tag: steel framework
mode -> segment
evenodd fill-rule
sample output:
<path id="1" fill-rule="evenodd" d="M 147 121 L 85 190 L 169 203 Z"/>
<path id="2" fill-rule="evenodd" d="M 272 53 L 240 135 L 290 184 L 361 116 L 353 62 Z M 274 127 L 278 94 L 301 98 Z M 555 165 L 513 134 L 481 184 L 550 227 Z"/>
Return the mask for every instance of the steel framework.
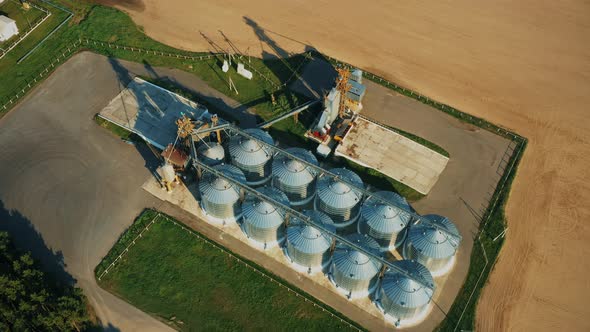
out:
<path id="1" fill-rule="evenodd" d="M 193 166 L 198 170 L 199 175 L 204 171 L 209 172 L 221 177 L 243 189 L 245 191 L 286 211 L 288 218 L 292 217 L 296 217 L 311 226 L 315 227 L 328 234 L 340 242 L 378 261 L 387 267 L 400 273 L 410 279 L 415 281 L 424 287 L 434 290 L 434 284 L 428 282 L 422 278 L 409 273 L 403 269 L 399 268 L 383 258 L 335 233 L 300 212 L 293 209 L 261 193 L 255 189 L 245 184 L 239 182 L 229 177 L 223 173 L 199 161 L 193 144 L 191 144 L 191 154 L 193 158 Z M 330 176 L 335 178 L 353 188 L 362 192 L 366 198 L 372 196 L 383 203 L 389 205 L 397 207 L 402 211 L 416 220 L 416 222 L 422 222 L 430 224 L 434 227 L 448 235 L 455 241 L 460 241 L 461 236 L 423 218 L 419 215 L 402 207 L 396 202 L 390 201 L 379 196 L 363 188 L 358 187 L 335 174 L 318 166 L 312 164 L 271 144 L 262 141 L 231 124 L 226 124 L 201 130 L 195 129 L 192 134 L 196 135 L 222 129 L 230 133 L 243 136 L 249 139 L 255 140 L 259 143 L 270 147 L 277 154 L 282 154 L 317 170 L 319 175 L 317 176 Z"/>

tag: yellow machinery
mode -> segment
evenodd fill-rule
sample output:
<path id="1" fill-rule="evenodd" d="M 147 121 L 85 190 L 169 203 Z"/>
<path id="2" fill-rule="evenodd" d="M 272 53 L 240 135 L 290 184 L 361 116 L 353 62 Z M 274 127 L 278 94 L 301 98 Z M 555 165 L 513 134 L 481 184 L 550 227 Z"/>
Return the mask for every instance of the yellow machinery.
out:
<path id="1" fill-rule="evenodd" d="M 347 99 L 347 94 L 351 88 L 351 86 L 348 82 L 350 75 L 350 71 L 346 68 L 336 68 L 339 75 L 336 81 L 336 88 L 340 93 L 339 110 L 339 117 L 344 118 Z"/>
<path id="2" fill-rule="evenodd" d="M 181 118 L 177 119 L 176 122 L 178 128 L 177 133 L 180 138 L 185 139 L 190 135 L 191 135 L 195 126 L 190 118 L 183 114 Z"/>

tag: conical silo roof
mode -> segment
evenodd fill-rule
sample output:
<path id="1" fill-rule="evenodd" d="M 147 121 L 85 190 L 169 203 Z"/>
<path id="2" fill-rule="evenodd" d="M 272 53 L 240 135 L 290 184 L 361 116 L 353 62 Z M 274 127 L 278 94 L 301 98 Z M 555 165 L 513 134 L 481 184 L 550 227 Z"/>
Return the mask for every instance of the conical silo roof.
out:
<path id="1" fill-rule="evenodd" d="M 394 270 L 389 270 L 385 272 L 381 284 L 381 289 L 380 294 L 382 298 L 382 303 L 393 304 L 401 308 L 413 309 L 423 307 L 429 303 L 434 293 L 435 286 L 433 278 L 431 274 L 425 266 L 414 260 L 402 260 L 391 263 L 394 265 L 406 271 L 410 277 L 404 275 Z M 432 287 L 430 288 L 426 287 L 410 278 L 411 277 L 421 280 Z M 386 310 L 391 309 L 395 310 L 395 308 L 383 308 Z M 387 297 L 387 301 L 383 301 L 383 297 Z"/>
<path id="2" fill-rule="evenodd" d="M 197 158 L 202 162 L 210 166 L 217 165 L 223 163 L 225 156 L 225 152 L 223 146 L 216 142 L 202 142 L 197 149 Z"/>
<path id="3" fill-rule="evenodd" d="M 258 229 L 265 229 L 277 227 L 285 221 L 285 211 L 281 208 L 250 194 L 251 195 L 247 195 L 242 205 L 244 223 L 248 223 L 249 225 Z M 289 201 L 285 194 L 273 187 L 263 187 L 257 190 L 263 194 L 289 207 Z"/>
<path id="4" fill-rule="evenodd" d="M 317 174 L 316 170 L 304 164 L 297 160 L 292 159 L 285 155 L 280 154 L 275 157 L 273 164 L 273 175 L 280 183 L 290 187 L 303 186 L 312 182 Z M 315 156 L 309 151 L 302 148 L 289 148 L 285 151 L 308 162 L 317 166 L 318 162 Z"/>
<path id="5" fill-rule="evenodd" d="M 199 189 L 201 197 L 209 202 L 217 204 L 224 204 L 233 202 L 237 199 L 239 199 L 239 194 L 240 188 L 234 185 L 226 179 L 205 171 L 199 183 Z M 246 180 L 241 170 L 233 165 L 222 165 L 214 166 L 214 169 L 222 172 L 231 178 L 245 184 Z"/>
<path id="6" fill-rule="evenodd" d="M 332 243 L 332 236 L 319 230 L 318 228 L 309 225 L 295 216 L 290 221 L 287 230 L 287 239 L 290 245 L 300 252 L 309 254 L 322 253 L 329 249 Z M 319 223 L 332 232 L 335 232 L 336 229 L 332 220 L 325 214 L 321 212 L 313 210 L 306 210 L 301 212 L 312 219 L 315 223 Z"/>
<path id="7" fill-rule="evenodd" d="M 362 192 L 357 189 L 352 188 L 348 185 L 338 180 L 339 177 L 360 188 L 364 188 L 364 184 L 359 176 L 350 170 L 343 168 L 334 168 L 329 171 L 335 173 L 338 178 L 326 175 L 319 178 L 317 186 L 317 200 L 319 203 L 318 208 L 327 213 L 333 218 L 335 222 L 340 222 L 335 218 L 346 216 L 352 214 L 353 210 L 360 201 L 362 197 Z M 354 214 L 358 213 L 354 210 Z"/>
<path id="8" fill-rule="evenodd" d="M 271 149 L 255 140 L 240 135 L 236 135 L 231 139 L 229 149 L 232 160 L 232 162 L 242 165 L 253 166 L 263 164 L 271 159 L 272 153 Z M 272 145 L 274 144 L 272 137 L 266 132 L 260 129 L 254 129 L 246 129 L 243 131 L 262 141 Z"/>
<path id="9" fill-rule="evenodd" d="M 366 199 L 361 209 L 361 214 L 365 223 L 372 229 L 380 233 L 385 234 L 400 233 L 410 222 L 411 216 L 403 211 L 411 211 L 410 207 L 406 200 L 401 196 L 393 192 L 387 191 L 378 191 L 372 196 Z M 386 204 L 373 196 L 378 196 L 384 199 L 399 204 L 397 205 L 403 208 L 401 209 L 394 205 Z"/>
<path id="10" fill-rule="evenodd" d="M 381 262 L 359 251 L 354 249 L 343 243 L 338 243 L 335 248 L 333 255 L 333 263 L 335 268 L 343 275 L 350 279 L 363 280 L 371 279 L 378 274 L 382 266 Z M 376 255 L 380 256 L 379 244 L 373 239 L 368 236 L 360 234 L 352 234 L 346 237 L 348 240 L 370 251 Z"/>
<path id="11" fill-rule="evenodd" d="M 439 259 L 451 257 L 455 254 L 459 244 L 459 240 L 441 230 L 438 229 L 429 223 L 433 223 L 455 234 L 459 233 L 456 227 L 448 218 L 437 215 L 425 215 L 420 218 L 428 219 L 410 227 L 407 240 L 410 245 L 423 255 L 430 258 Z"/>

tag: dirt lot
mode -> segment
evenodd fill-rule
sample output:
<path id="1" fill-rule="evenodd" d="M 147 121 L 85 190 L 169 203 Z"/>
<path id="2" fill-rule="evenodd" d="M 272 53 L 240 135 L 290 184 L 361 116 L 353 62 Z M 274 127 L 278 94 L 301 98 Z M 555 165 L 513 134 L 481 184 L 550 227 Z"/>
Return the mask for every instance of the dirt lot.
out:
<path id="1" fill-rule="evenodd" d="M 590 226 L 583 221 L 590 218 L 590 168 L 590 121 L 586 118 L 590 97 L 590 26 L 588 22 L 590 3 L 582 1 L 540 2 L 530 0 L 481 2 L 466 1 L 396 2 L 378 0 L 358 6 L 358 2 L 342 1 L 337 7 L 327 0 L 286 2 L 278 6 L 272 0 L 240 2 L 179 0 L 162 2 L 147 1 L 130 1 L 127 9 L 148 34 L 159 40 L 178 47 L 196 50 L 208 49 L 208 45 L 199 34 L 200 30 L 221 44 L 220 28 L 239 47 L 254 55 L 284 55 L 311 47 L 376 73 L 446 103 L 514 130 L 531 140 L 515 183 L 507 209 L 509 229 L 505 246 L 478 308 L 477 327 L 482 331 L 547 329 L 590 330 L 590 306 L 585 305 L 590 288 L 586 275 L 590 268 L 590 260 L 581 258 L 590 253 L 587 239 L 590 234 Z"/>

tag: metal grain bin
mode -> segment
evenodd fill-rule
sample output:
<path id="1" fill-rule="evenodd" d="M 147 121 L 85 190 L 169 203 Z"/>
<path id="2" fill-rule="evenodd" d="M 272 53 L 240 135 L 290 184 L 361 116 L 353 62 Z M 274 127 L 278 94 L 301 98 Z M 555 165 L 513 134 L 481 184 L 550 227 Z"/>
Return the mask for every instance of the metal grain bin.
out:
<path id="1" fill-rule="evenodd" d="M 240 188 L 224 178 L 205 171 L 199 183 L 199 191 L 201 198 L 201 207 L 208 216 L 225 221 L 235 221 L 241 216 L 242 212 L 240 201 Z M 242 183 L 247 182 L 241 170 L 234 166 L 230 165 L 219 165 L 213 167 L 217 170 L 222 172 L 228 176 Z"/>
<path id="2" fill-rule="evenodd" d="M 223 163 L 225 158 L 225 152 L 223 146 L 216 142 L 208 142 L 202 141 L 199 145 L 197 149 L 197 157 L 199 160 L 207 165 L 212 166 L 218 165 Z"/>
<path id="3" fill-rule="evenodd" d="M 378 292 L 378 303 L 385 314 L 393 318 L 399 324 L 403 324 L 404 321 L 409 321 L 417 318 L 427 310 L 433 295 L 435 287 L 433 277 L 426 267 L 416 261 L 406 260 L 391 263 L 408 272 L 411 276 L 428 284 L 431 288 L 426 287 L 412 279 L 394 270 L 390 270 L 386 271 L 381 281 L 381 285 Z"/>
<path id="4" fill-rule="evenodd" d="M 231 163 L 241 169 L 246 177 L 248 185 L 261 185 L 265 183 L 270 179 L 272 168 L 272 149 L 260 143 L 258 140 L 265 142 L 269 144 L 274 144 L 272 137 L 266 132 L 260 129 L 246 129 L 243 131 L 258 139 L 252 139 L 239 135 L 232 137 L 229 144 L 229 151 L 231 159 Z"/>
<path id="5" fill-rule="evenodd" d="M 284 225 L 286 212 L 282 209 L 252 194 L 247 194 L 242 207 L 243 210 L 242 229 L 248 237 L 262 244 L 266 248 L 280 243 L 284 238 Z M 285 194 L 273 187 L 262 187 L 257 191 L 289 207 L 289 201 Z"/>
<path id="6" fill-rule="evenodd" d="M 452 267 L 459 244 L 459 240 L 452 236 L 438 229 L 429 223 L 433 223 L 446 230 L 458 234 L 457 228 L 448 218 L 437 215 L 426 215 L 421 217 L 426 220 L 410 226 L 407 238 L 403 248 L 403 257 L 406 259 L 412 259 L 417 261 L 426 266 L 434 276 L 438 276 L 447 272 Z"/>
<path id="7" fill-rule="evenodd" d="M 330 275 L 331 281 L 339 288 L 343 289 L 347 294 L 347 298 L 353 298 L 370 295 L 376 287 L 382 263 L 371 257 L 342 243 L 337 243 L 333 254 Z M 368 250 L 379 256 L 380 252 L 378 243 L 373 239 L 366 235 L 358 234 L 347 235 L 347 239 Z"/>
<path id="8" fill-rule="evenodd" d="M 358 225 L 358 232 L 362 234 L 367 234 L 376 240 L 379 244 L 382 251 L 390 250 L 398 247 L 402 245 L 405 238 L 407 226 L 411 223 L 411 216 L 405 211 L 412 211 L 406 200 L 401 196 L 393 192 L 385 191 L 379 191 L 364 201 L 361 208 L 361 215 Z M 394 204 L 387 204 L 374 196 L 378 196 Z"/>
<path id="9" fill-rule="evenodd" d="M 309 225 L 296 217 L 290 219 L 287 229 L 287 235 L 286 252 L 289 258 L 295 263 L 308 269 L 308 273 L 315 269 L 323 269 L 330 261 L 330 250 L 333 240 L 332 236 L 319 230 L 319 229 Z M 325 214 L 321 212 L 312 210 L 306 210 L 301 213 L 311 218 L 314 222 L 322 225 L 330 231 L 335 232 L 334 222 Z"/>
<path id="10" fill-rule="evenodd" d="M 272 164 L 273 180 L 273 185 L 285 193 L 293 206 L 298 206 L 309 203 L 315 195 L 317 170 L 309 167 L 297 160 L 292 159 L 285 155 L 279 154 L 274 159 Z M 312 164 L 317 166 L 318 162 L 315 156 L 310 151 L 300 148 L 288 148 L 286 151 Z"/>
<path id="11" fill-rule="evenodd" d="M 355 185 L 355 187 L 364 188 L 364 184 L 359 176 L 350 170 L 343 168 L 334 168 L 329 171 L 339 176 L 336 178 L 325 175 L 319 178 L 317 186 L 317 194 L 314 204 L 314 208 L 327 214 L 335 223 L 337 228 L 345 227 L 355 222 L 358 218 L 360 211 L 360 205 L 362 197 L 362 192 L 357 189 L 351 188 L 349 185 L 337 180 L 341 178 Z"/>

